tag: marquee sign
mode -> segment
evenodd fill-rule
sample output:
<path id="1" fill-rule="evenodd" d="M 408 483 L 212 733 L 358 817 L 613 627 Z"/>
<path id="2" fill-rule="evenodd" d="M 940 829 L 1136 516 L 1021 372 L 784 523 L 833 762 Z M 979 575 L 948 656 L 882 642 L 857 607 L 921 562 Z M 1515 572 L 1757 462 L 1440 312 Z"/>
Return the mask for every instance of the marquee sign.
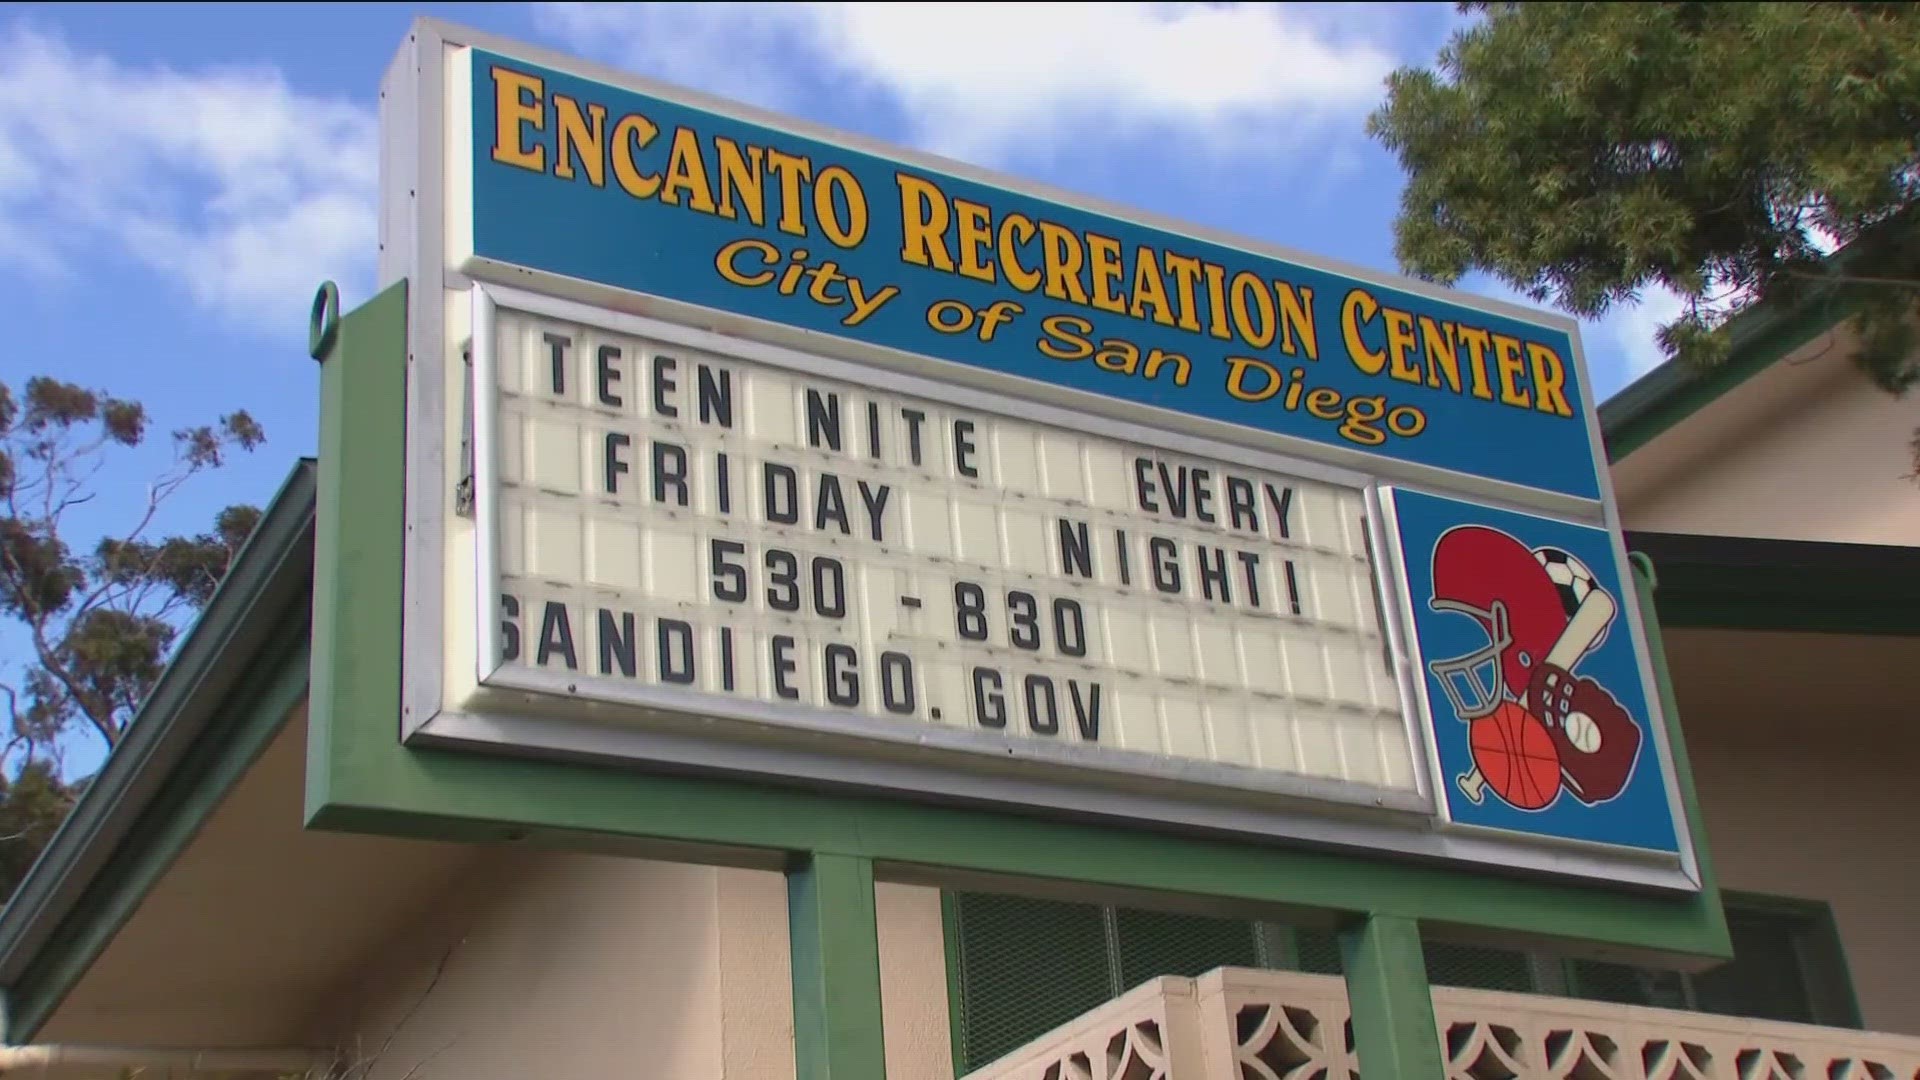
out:
<path id="1" fill-rule="evenodd" d="M 501 309 L 475 375 L 493 389 L 497 481 L 481 484 L 481 527 L 497 529 L 499 608 L 480 645 L 496 658 L 494 682 L 539 689 L 564 683 L 622 700 L 666 702 L 673 695 L 793 711 L 792 723 L 924 743 L 932 728 L 1123 752 L 1139 770 L 1164 759 L 1234 765 L 1249 785 L 1270 776 L 1319 778 L 1413 791 L 1415 767 L 1374 592 L 1361 489 L 1256 464 L 1181 453 L 825 376 L 812 370 Z"/>
<path id="2" fill-rule="evenodd" d="M 1211 236 L 569 63 L 450 45 L 423 93 L 445 123 L 385 185 L 417 193 L 435 291 L 414 301 L 405 740 L 989 805 L 1683 890 L 1699 888 L 1573 326 L 1570 321 Z"/>

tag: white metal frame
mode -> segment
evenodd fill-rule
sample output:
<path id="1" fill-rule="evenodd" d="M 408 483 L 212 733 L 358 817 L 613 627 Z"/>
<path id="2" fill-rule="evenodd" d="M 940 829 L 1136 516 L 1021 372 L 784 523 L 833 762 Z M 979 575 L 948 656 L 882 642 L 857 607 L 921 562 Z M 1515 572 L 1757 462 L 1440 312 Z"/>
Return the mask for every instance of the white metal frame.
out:
<path id="1" fill-rule="evenodd" d="M 796 122 L 438 20 L 419 19 L 388 72 L 382 91 L 381 283 L 409 280 L 403 669 L 400 738 L 410 744 L 440 744 L 677 770 L 694 769 L 897 795 L 1039 809 L 1154 827 L 1263 837 L 1665 891 L 1697 891 L 1700 880 L 1634 590 L 1621 590 L 1681 845 L 1678 859 L 1613 847 L 1459 828 L 1447 822 L 1427 730 L 1424 683 L 1408 659 L 1412 633 L 1404 575 L 1376 486 L 1388 483 L 1601 526 L 1609 531 L 1620 581 L 1631 582 L 1586 363 L 1573 320 L 1207 230 Z M 1415 796 L 1305 780 L 1224 785 L 1213 763 L 1122 763 L 1123 752 L 1090 766 L 1081 747 L 1034 747 L 1025 770 L 991 773 L 892 757 L 865 758 L 810 741 L 718 740 L 670 722 L 682 709 L 715 713 L 712 696 L 647 692 L 631 704 L 653 713 L 659 724 L 613 726 L 578 717 L 542 715 L 551 685 L 502 686 L 481 710 L 449 709 L 443 699 L 446 634 L 477 632 L 446 627 L 443 561 L 454 498 L 448 456 L 447 346 L 449 330 L 474 332 L 474 361 L 491 352 L 480 313 L 495 302 L 665 338 L 720 334 L 726 351 L 776 363 L 802 349 L 816 370 L 826 339 L 773 324 L 469 257 L 449 264 L 447 179 L 464 180 L 447 114 L 446 55 L 459 46 L 485 49 L 645 94 L 1027 195 L 1569 333 L 1601 495 L 1598 501 L 1575 498 L 1118 401 L 852 342 L 832 341 L 836 367 L 876 383 L 875 368 L 917 395 L 1057 422 L 1067 409 L 1073 425 L 1159 446 L 1345 483 L 1365 489 L 1383 610 L 1413 745 L 1429 766 Z M 759 713 L 759 704 L 740 702 L 742 722 L 869 738 L 877 734 Z M 444 326 L 449 296 L 471 291 L 475 327 Z M 475 414 L 476 464 L 491 457 L 491 418 Z M 1194 797 L 1202 790 L 1260 794 L 1256 801 Z M 1060 783 L 1063 767 L 1085 773 L 1085 784 Z M 492 391 L 475 370 L 473 400 Z M 476 495 L 490 489 L 476 474 Z"/>
<path id="2" fill-rule="evenodd" d="M 503 663 L 496 627 L 501 619 L 495 428 L 498 398 L 493 333 L 497 307 L 672 344 L 718 357 L 730 358 L 1040 424 L 1079 430 L 1127 442 L 1345 487 L 1364 498 L 1370 478 L 1316 463 L 1293 461 L 1125 423 L 1063 412 L 1050 406 L 943 385 L 908 374 L 849 365 L 824 356 L 791 351 L 504 287 L 476 284 L 472 287 L 475 462 L 476 589 L 482 601 L 475 624 L 476 679 L 484 687 L 547 695 L 549 700 L 571 697 L 613 701 L 643 709 L 727 719 L 830 736 L 970 754 L 996 764 L 1037 765 L 1198 785 L 1217 792 L 1246 792 L 1429 814 L 1433 806 L 1426 773 L 1416 768 L 1417 793 L 1106 747 L 1041 741 L 994 733 L 880 719 L 803 706 L 785 706 L 578 673 L 551 672 Z M 1422 734 L 1405 693 L 1405 650 L 1393 647 L 1401 722 L 1416 762 L 1422 759 Z"/>
<path id="3" fill-rule="evenodd" d="M 1698 871 L 1679 792 L 1678 775 L 1671 755 L 1655 681 L 1651 678 L 1643 636 L 1636 620 L 1628 619 L 1627 629 L 1645 690 L 1649 720 L 1655 730 L 1649 733 L 1650 742 L 1657 746 L 1663 787 L 1673 819 L 1678 849 L 1676 860 L 1682 873 L 1698 887 Z M 1453 814 L 1446 785 L 1449 781 L 1435 738 L 1426 737 L 1422 744 L 1427 756 L 1426 764 L 1433 781 L 1433 804 L 1437 819 L 1456 829 L 1505 836 L 1515 835 L 1508 831 L 1458 821 Z M 1414 596 L 1410 587 L 1404 551 L 1396 541 L 1388 542 L 1395 559 L 1390 571 L 1395 584 L 1398 608 L 1396 618 L 1407 634 L 1411 667 L 1424 653 L 1419 643 Z M 1610 533 L 1621 588 L 1616 603 L 1631 604 L 1634 591 L 1631 566 L 1627 562 L 1617 533 Z M 1397 536 L 1398 526 L 1395 487 L 1377 488 L 1380 528 Z M 1423 671 L 1412 673 L 1413 700 L 1420 716 L 1435 717 L 1428 681 Z M 1511 511 L 1550 522 L 1554 518 L 1525 510 Z M 1610 845 L 1590 845 L 1601 850 L 1619 850 Z M 1547 840 L 1551 843 L 1577 843 L 1564 840 Z"/>

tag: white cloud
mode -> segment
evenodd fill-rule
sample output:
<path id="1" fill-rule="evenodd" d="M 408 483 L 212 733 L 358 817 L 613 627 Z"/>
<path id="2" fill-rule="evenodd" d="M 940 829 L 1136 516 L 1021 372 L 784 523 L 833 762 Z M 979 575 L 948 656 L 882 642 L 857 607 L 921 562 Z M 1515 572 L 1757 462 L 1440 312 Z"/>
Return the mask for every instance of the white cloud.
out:
<path id="1" fill-rule="evenodd" d="M 372 113 L 343 100 L 301 93 L 270 66 L 189 71 L 124 65 L 109 57 L 78 53 L 57 37 L 18 23 L 0 35 L 0 258 L 37 273 L 71 274 L 102 258 L 128 258 L 179 284 L 195 302 L 230 319 L 273 328 L 299 325 L 316 284 L 325 276 L 356 285 L 368 284 L 375 249 L 376 123 Z"/>
<path id="2" fill-rule="evenodd" d="M 1608 334 L 1623 360 L 1628 380 L 1635 379 L 1667 361 L 1656 336 L 1658 329 L 1678 317 L 1683 309 L 1683 303 L 1677 295 L 1659 286 L 1653 286 L 1642 294 L 1640 301 L 1636 305 L 1616 307 L 1600 322 L 1604 332 Z"/>
<path id="3" fill-rule="evenodd" d="M 553 4 L 537 10 L 543 27 L 570 47 L 678 83 L 778 108 L 805 90 L 868 94 L 902 114 L 916 143 L 939 152 L 980 160 L 1034 152 L 1032 142 L 1079 133 L 1182 132 L 1201 148 L 1256 154 L 1288 149 L 1332 118 L 1351 136 L 1357 115 L 1378 101 L 1395 58 L 1373 41 L 1342 28 L 1388 33 L 1394 22 L 1376 8 L 1334 12 L 1263 5 L 1081 4 L 778 4 L 714 3 L 694 5 Z"/>

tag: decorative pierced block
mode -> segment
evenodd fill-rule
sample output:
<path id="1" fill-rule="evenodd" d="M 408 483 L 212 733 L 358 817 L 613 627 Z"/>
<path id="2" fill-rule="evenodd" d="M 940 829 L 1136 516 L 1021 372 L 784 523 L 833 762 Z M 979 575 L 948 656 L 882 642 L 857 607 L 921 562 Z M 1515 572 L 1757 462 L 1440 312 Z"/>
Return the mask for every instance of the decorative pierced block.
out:
<path id="1" fill-rule="evenodd" d="M 1433 1001 L 1447 1080 L 1920 1080 L 1920 1038 L 1527 995 L 1437 988 Z M 1157 979 L 972 1074 L 969 1080 L 1361 1080 L 1343 981 L 1335 977 L 1221 968 L 1198 979 Z"/>

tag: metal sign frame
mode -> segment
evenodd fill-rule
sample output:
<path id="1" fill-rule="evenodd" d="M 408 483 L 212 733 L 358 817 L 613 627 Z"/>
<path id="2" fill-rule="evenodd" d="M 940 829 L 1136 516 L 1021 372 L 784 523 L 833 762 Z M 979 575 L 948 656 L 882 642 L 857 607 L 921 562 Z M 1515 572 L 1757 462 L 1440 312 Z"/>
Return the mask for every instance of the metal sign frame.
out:
<path id="1" fill-rule="evenodd" d="M 553 684 L 527 682 L 483 696 L 484 708 L 448 708 L 448 696 L 470 673 L 447 670 L 443 651 L 460 626 L 483 627 L 497 596 L 489 538 L 482 536 L 472 565 L 445 565 L 448 535 L 463 528 L 449 454 L 472 401 L 486 399 L 487 329 L 495 305 L 709 347 L 774 365 L 821 364 L 862 380 L 885 378 L 921 397 L 978 403 L 984 411 L 1070 422 L 1133 441 L 1347 484 L 1368 492 L 1376 565 L 1416 759 L 1431 761 L 1416 667 L 1407 661 L 1409 597 L 1373 491 L 1382 483 L 1472 498 L 1487 505 L 1600 525 L 1609 532 L 1617 581 L 1632 582 L 1594 408 L 1582 409 L 1601 498 L 1575 498 L 974 370 L 904 353 L 479 258 L 448 264 L 450 217 L 441 193 L 460 182 L 465 117 L 449 112 L 447 48 L 466 45 L 708 111 L 1059 203 L 1497 315 L 1566 330 L 1580 386 L 1591 386 L 1572 320 L 1444 290 L 1127 211 L 765 114 L 472 31 L 423 19 L 382 101 L 381 281 L 409 281 L 404 607 L 400 739 L 409 746 L 455 747 L 809 782 L 849 792 L 1044 809 L 1136 827 L 1291 842 L 1387 857 L 1471 864 L 1491 873 L 1527 872 L 1603 886 L 1692 894 L 1704 885 L 1661 703 L 1650 701 L 1649 726 L 1681 843 L 1674 857 L 1570 841 L 1542 841 L 1439 827 L 1432 773 L 1424 775 L 1416 797 L 1387 792 L 1365 800 L 1308 780 L 1261 786 L 1223 782 L 1217 771 L 1166 764 L 1132 768 L 1101 760 L 1098 775 L 1166 783 L 1065 785 L 1019 768 L 994 774 L 920 761 L 851 756 L 833 747 L 721 741 L 667 725 L 619 731 L 551 709 Z M 1625 588 L 1621 597 L 1643 686 L 1656 685 L 1637 596 Z M 1010 756 L 1029 764 L 1089 766 L 1084 756 L 1038 746 Z M 634 705 L 715 711 L 713 704 L 641 695 Z M 484 643 L 475 641 L 474 683 L 496 677 Z M 473 474 L 483 522 L 490 478 L 482 453 Z M 1256 802 L 1195 796 L 1237 788 L 1270 796 Z M 490 445 L 486 409 L 474 414 L 473 446 Z M 741 708 L 737 720 L 795 723 Z M 461 353 L 470 339 L 474 369 L 469 375 Z"/>

